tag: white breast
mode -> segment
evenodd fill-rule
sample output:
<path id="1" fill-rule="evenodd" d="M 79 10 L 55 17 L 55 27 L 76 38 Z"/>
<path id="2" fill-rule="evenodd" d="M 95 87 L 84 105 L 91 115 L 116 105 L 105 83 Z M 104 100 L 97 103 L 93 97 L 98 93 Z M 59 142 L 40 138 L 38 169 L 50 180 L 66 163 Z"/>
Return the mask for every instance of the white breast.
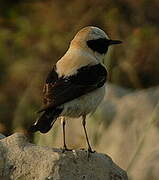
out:
<path id="1" fill-rule="evenodd" d="M 62 107 L 65 109 L 62 112 L 61 116 L 75 117 L 79 117 L 83 115 L 86 115 L 90 113 L 93 113 L 96 109 L 104 97 L 105 91 L 105 84 L 104 86 L 92 92 L 82 96 L 62 105 Z"/>

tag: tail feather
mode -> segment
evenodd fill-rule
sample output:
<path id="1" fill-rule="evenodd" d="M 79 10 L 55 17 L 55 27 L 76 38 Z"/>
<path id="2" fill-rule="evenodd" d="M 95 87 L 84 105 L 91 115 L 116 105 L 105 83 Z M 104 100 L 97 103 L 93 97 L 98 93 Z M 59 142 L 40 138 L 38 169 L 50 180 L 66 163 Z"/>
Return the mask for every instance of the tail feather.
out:
<path id="1" fill-rule="evenodd" d="M 42 133 L 46 133 L 51 129 L 57 118 L 60 114 L 62 111 L 62 109 L 58 108 L 54 109 L 45 110 L 35 123 L 29 128 L 29 132 L 35 133 L 33 132 L 40 131 Z"/>

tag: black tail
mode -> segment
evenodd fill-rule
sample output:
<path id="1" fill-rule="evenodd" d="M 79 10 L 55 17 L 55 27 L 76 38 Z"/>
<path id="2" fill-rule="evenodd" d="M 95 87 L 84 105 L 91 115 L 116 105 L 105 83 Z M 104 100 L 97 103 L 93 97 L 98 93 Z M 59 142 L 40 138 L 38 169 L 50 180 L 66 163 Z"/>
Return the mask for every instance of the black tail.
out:
<path id="1" fill-rule="evenodd" d="M 51 129 L 57 118 L 60 114 L 62 111 L 62 109 L 58 108 L 54 109 L 51 109 L 45 110 L 35 123 L 30 127 L 28 131 L 32 133 L 37 132 L 35 131 L 40 131 L 42 133 L 46 133 Z"/>

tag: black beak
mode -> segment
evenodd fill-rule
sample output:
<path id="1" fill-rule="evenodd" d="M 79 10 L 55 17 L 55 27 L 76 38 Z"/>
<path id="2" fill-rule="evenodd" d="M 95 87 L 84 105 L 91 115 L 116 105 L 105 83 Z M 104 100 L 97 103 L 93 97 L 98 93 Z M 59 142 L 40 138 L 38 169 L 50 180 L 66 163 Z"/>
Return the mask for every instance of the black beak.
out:
<path id="1" fill-rule="evenodd" d="M 123 41 L 117 40 L 111 40 L 111 38 L 108 42 L 109 45 L 121 44 L 122 42 Z"/>

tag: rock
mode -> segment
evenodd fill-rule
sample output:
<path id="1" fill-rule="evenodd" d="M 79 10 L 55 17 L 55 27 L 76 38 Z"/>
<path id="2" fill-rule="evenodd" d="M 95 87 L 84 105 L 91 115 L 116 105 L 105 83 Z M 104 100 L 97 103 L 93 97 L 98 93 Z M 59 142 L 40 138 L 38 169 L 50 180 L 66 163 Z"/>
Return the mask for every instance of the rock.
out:
<path id="1" fill-rule="evenodd" d="M 0 179 L 3 180 L 49 180 L 128 180 L 127 175 L 125 171 L 120 168 L 114 163 L 110 157 L 104 154 L 96 153 L 91 153 L 89 159 L 85 150 L 78 150 L 68 151 L 64 153 L 59 149 L 44 147 L 36 145 L 29 143 L 27 139 L 24 135 L 19 133 L 16 133 L 8 137 L 0 140 Z"/>

